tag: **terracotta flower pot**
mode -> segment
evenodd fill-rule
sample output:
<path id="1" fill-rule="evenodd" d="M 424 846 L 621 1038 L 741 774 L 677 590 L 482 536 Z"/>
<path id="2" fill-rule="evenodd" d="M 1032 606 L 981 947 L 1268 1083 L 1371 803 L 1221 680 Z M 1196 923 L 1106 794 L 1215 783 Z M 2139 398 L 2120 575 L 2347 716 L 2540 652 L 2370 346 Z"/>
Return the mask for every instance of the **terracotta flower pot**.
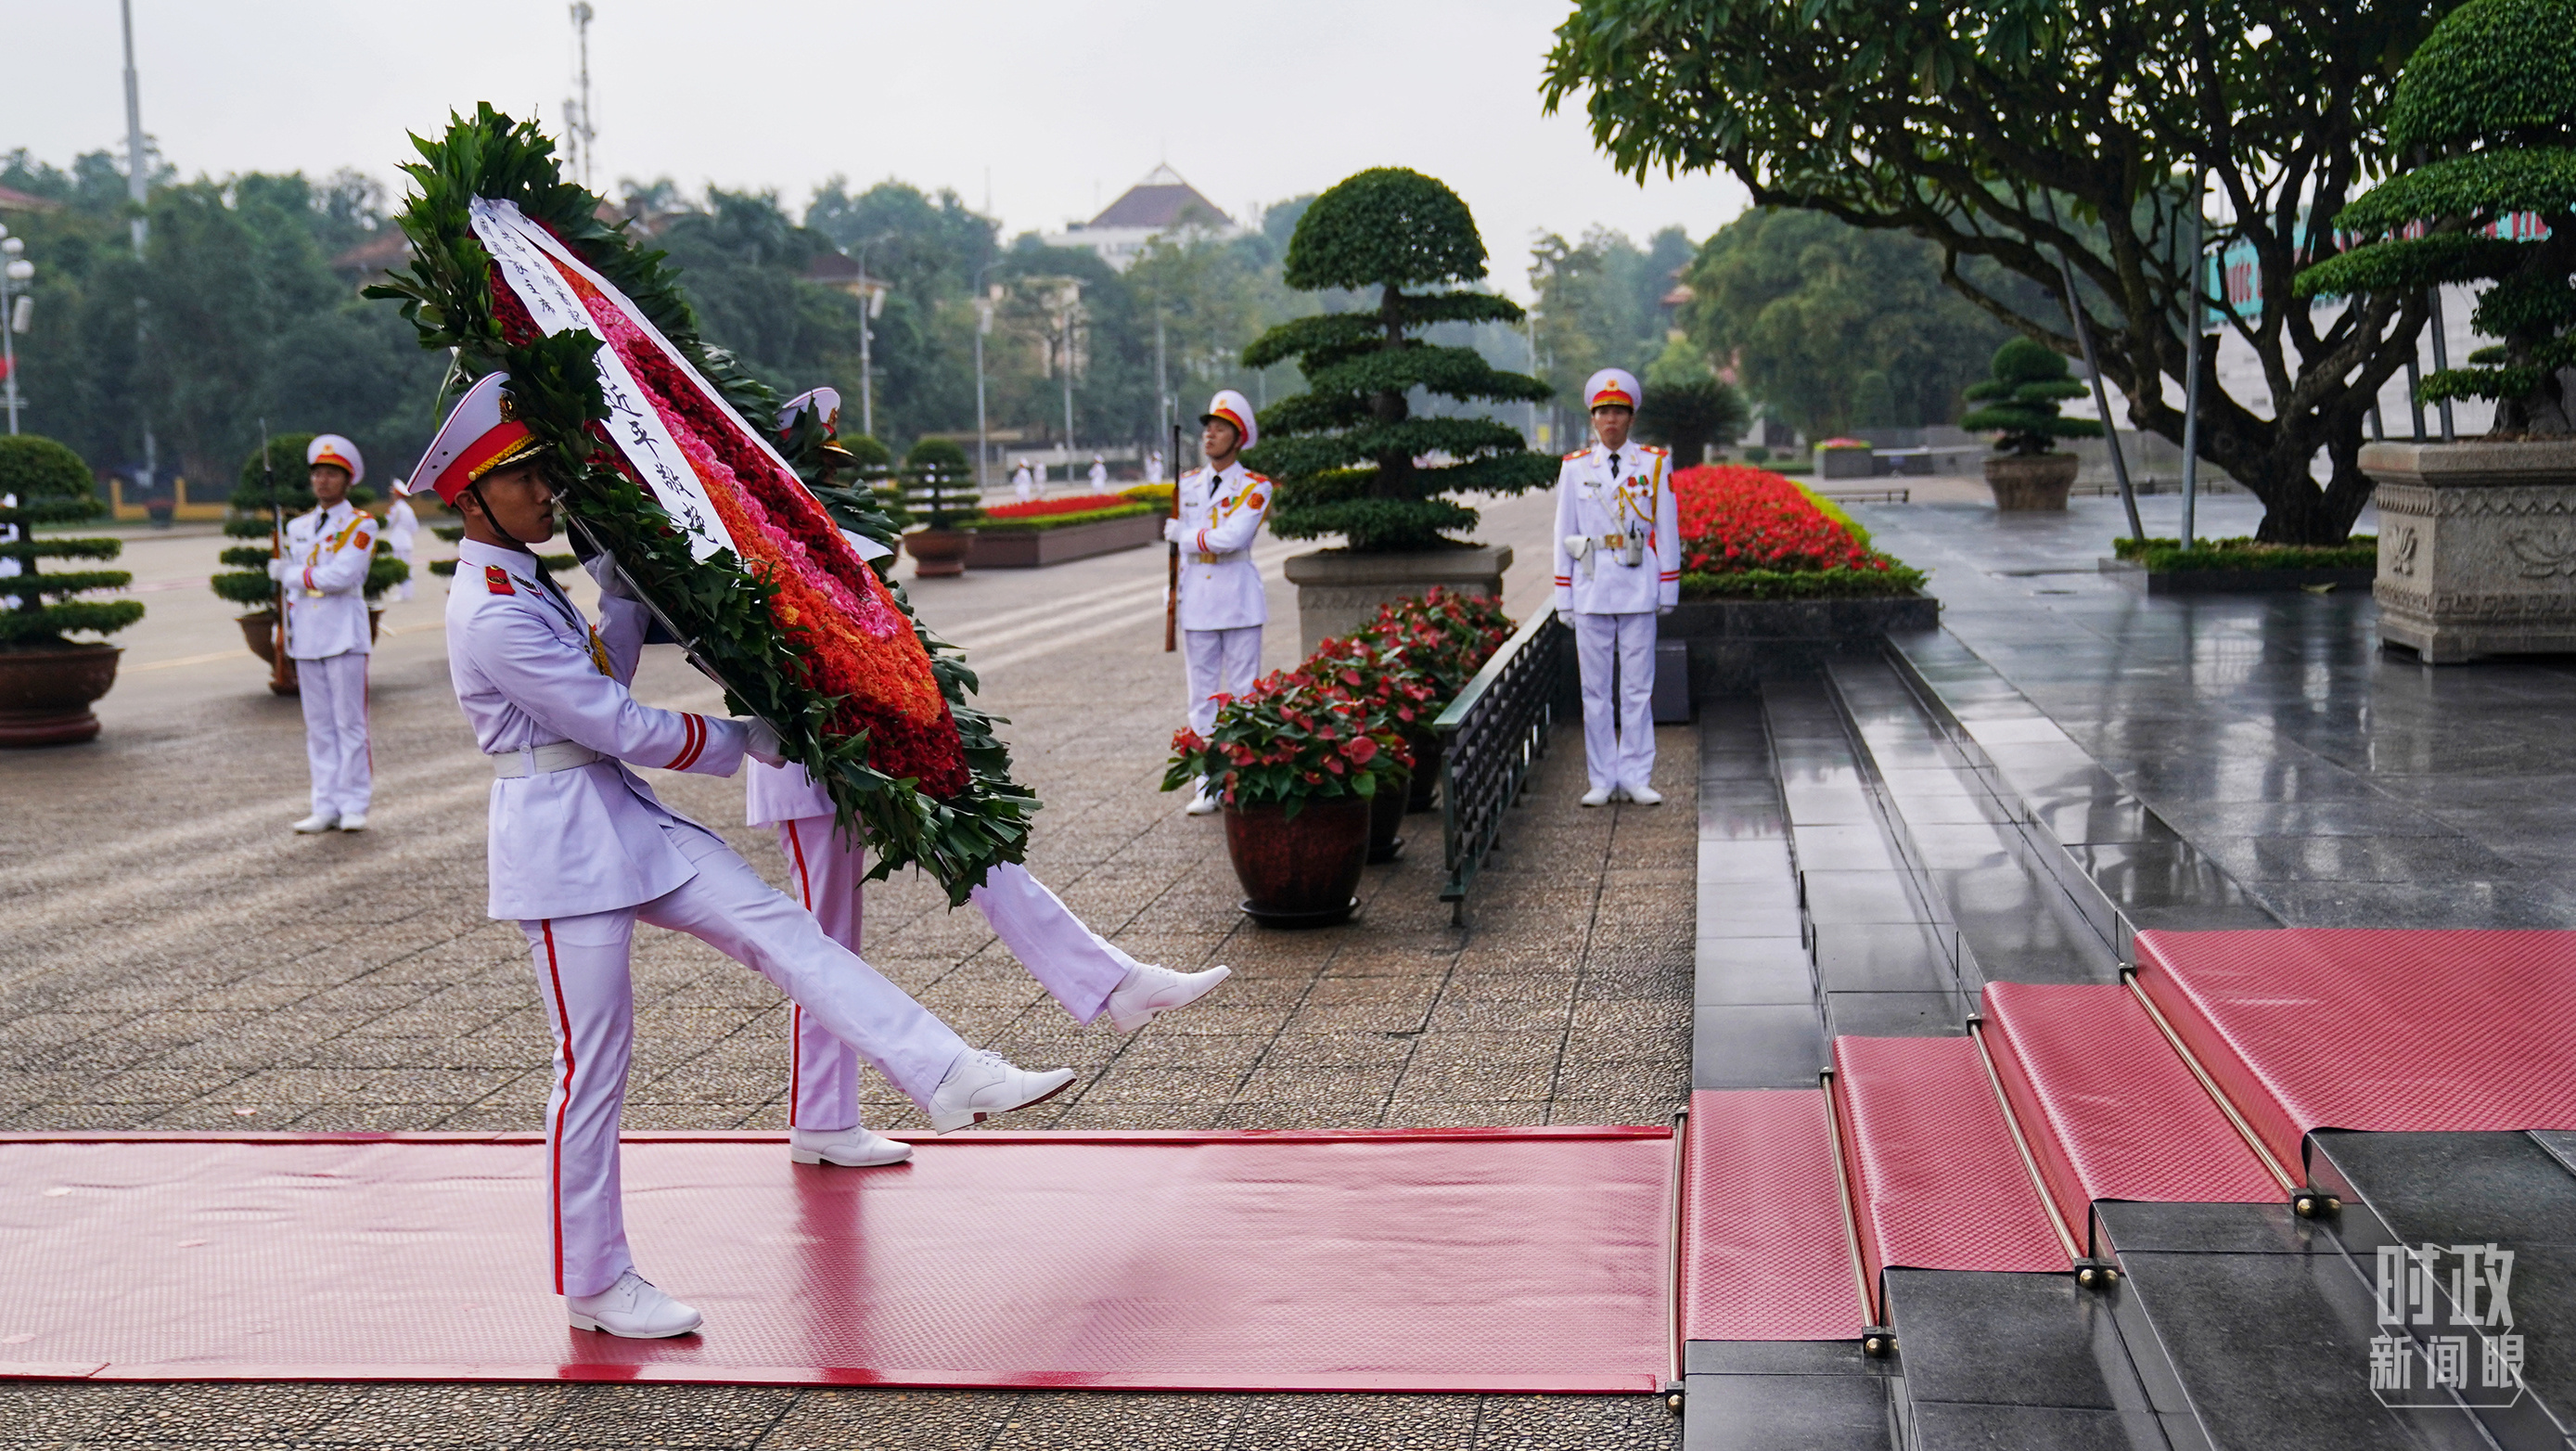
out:
<path id="1" fill-rule="evenodd" d="M 965 571 L 965 559 L 974 542 L 973 533 L 957 530 L 923 529 L 902 536 L 905 547 L 915 560 L 917 577 L 939 577 L 959 575 Z"/>
<path id="2" fill-rule="evenodd" d="M 274 610 L 261 610 L 237 618 L 251 652 L 274 670 L 276 663 L 276 615 Z M 273 674 L 269 687 L 277 695 L 294 695 L 300 692 L 294 663 L 290 657 L 281 678 Z M 371 608 L 369 612 L 371 643 L 380 638 L 383 609 Z"/>
<path id="3" fill-rule="evenodd" d="M 1984 474 L 1998 511 L 2065 510 L 2069 491 L 2078 470 L 2078 458 L 2069 452 L 2034 455 L 1993 454 L 1983 461 Z"/>
<path id="4" fill-rule="evenodd" d="M 0 747 L 21 748 L 81 742 L 96 738 L 102 725 L 90 707 L 111 689 L 121 648 L 105 644 L 74 644 L 58 646 L 0 649 Z"/>
<path id="5" fill-rule="evenodd" d="M 1371 820 L 1370 802 L 1349 797 L 1307 802 L 1292 820 L 1278 802 L 1250 807 L 1225 806 L 1223 813 L 1230 857 L 1247 896 L 1241 910 L 1262 925 L 1288 927 L 1323 926 L 1345 921 L 1357 906 L 1354 894 L 1367 860 Z"/>
<path id="6" fill-rule="evenodd" d="M 1370 833 L 1367 863 L 1383 864 L 1398 860 L 1404 841 L 1400 833 L 1409 804 L 1407 790 L 1382 783 L 1381 788 L 1370 800 Z"/>

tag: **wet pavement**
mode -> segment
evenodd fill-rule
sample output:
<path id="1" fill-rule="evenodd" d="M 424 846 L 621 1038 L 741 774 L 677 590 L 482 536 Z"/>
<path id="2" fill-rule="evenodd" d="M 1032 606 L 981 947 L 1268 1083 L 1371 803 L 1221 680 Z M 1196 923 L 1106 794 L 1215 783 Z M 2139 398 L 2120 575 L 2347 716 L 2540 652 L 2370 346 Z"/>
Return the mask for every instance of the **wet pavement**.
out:
<path id="1" fill-rule="evenodd" d="M 2117 499 L 2075 500 L 2066 514 L 2006 516 L 1969 505 L 1854 506 L 1880 547 L 1931 573 L 1946 629 L 2048 716 L 2082 751 L 2284 924 L 2304 926 L 2575 927 L 2576 769 L 2564 747 L 2576 707 L 2576 657 L 2542 657 L 2431 667 L 2377 643 L 2374 603 L 2364 591 L 2146 599 L 2095 571 L 2123 526 Z M 2199 532 L 2208 537 L 2252 533 L 2260 507 L 2241 495 L 2201 500 Z M 2180 500 L 2156 496 L 2139 501 L 2151 534 L 2172 535 Z"/>

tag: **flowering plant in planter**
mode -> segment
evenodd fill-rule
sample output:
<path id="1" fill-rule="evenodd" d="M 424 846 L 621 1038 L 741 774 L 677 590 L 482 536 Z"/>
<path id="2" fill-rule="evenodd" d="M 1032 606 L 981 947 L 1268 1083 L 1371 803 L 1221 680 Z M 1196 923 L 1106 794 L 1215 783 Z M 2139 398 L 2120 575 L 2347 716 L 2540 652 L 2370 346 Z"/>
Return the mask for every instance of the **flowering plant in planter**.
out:
<path id="1" fill-rule="evenodd" d="M 1511 637 L 1515 626 L 1496 600 L 1435 587 L 1422 596 L 1397 600 L 1381 606 L 1377 617 L 1354 632 L 1353 638 L 1401 654 L 1434 691 L 1429 713 L 1420 723 L 1423 730 L 1461 691 L 1497 649 Z"/>
<path id="2" fill-rule="evenodd" d="M 1683 592 L 1686 598 L 1767 599 L 1906 596 L 1917 592 L 1922 575 L 1871 547 L 1867 533 L 1834 506 L 1773 471 L 1737 466 L 1700 466 L 1674 474 L 1682 548 Z"/>
<path id="3" fill-rule="evenodd" d="M 1271 672 L 1240 697 L 1219 696 L 1218 716 L 1208 737 L 1186 728 L 1176 733 L 1163 790 L 1182 789 L 1203 776 L 1220 783 L 1222 800 L 1233 809 L 1279 803 L 1283 818 L 1293 819 L 1309 800 L 1372 799 L 1381 788 L 1397 789 L 1411 760 L 1399 733 L 1372 727 L 1373 703 L 1336 676 L 1320 677 L 1304 669 Z"/>
<path id="4" fill-rule="evenodd" d="M 1403 648 L 1373 639 L 1356 636 L 1326 640 L 1297 670 L 1324 687 L 1347 692 L 1367 706 L 1369 731 L 1407 737 L 1426 728 L 1436 715 L 1437 690 L 1426 671 L 1414 663 Z M 1411 767 L 1410 757 L 1400 764 Z"/>

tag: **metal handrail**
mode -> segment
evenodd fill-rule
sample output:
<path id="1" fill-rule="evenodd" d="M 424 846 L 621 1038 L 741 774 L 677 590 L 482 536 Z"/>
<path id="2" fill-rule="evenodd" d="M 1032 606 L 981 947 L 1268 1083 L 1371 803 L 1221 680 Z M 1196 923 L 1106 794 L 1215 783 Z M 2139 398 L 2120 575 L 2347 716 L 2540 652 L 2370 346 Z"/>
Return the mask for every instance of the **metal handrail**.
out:
<path id="1" fill-rule="evenodd" d="M 1564 660 L 1568 628 L 1552 604 L 1524 623 L 1486 662 L 1431 726 L 1442 742 L 1440 793 L 1442 802 L 1444 865 L 1449 877 L 1440 897 L 1453 905 L 1453 925 L 1465 926 L 1465 899 L 1477 873 L 1499 838 L 1502 821 L 1544 751 L 1564 685 Z"/>

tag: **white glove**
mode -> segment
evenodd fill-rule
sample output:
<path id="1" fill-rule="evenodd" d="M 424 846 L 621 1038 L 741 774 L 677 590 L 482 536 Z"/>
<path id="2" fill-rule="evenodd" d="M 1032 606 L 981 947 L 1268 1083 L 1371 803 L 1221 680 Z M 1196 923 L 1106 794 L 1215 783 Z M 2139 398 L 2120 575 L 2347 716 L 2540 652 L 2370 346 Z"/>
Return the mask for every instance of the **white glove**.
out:
<path id="1" fill-rule="evenodd" d="M 273 557 L 267 563 L 267 572 L 272 581 L 282 582 L 285 577 L 288 561 L 282 557 Z"/>
<path id="2" fill-rule="evenodd" d="M 1569 535 L 1564 537 L 1563 543 L 1568 555 L 1575 560 L 1579 561 L 1585 558 L 1597 542 L 1593 537 L 1580 535 Z"/>
<path id="3" fill-rule="evenodd" d="M 1181 520 L 1167 517 L 1163 522 L 1162 536 L 1165 541 L 1171 543 L 1179 543 L 1183 537 Z"/>
<path id="4" fill-rule="evenodd" d="M 613 557 L 603 551 L 584 562 L 584 567 L 598 585 L 603 598 L 633 600 L 638 598 L 614 563 Z"/>
<path id="5" fill-rule="evenodd" d="M 1676 605 L 1664 604 L 1658 606 L 1657 613 L 1659 617 L 1668 616 L 1676 610 Z"/>
<path id="6" fill-rule="evenodd" d="M 755 719 L 747 722 L 746 754 L 766 765 L 775 767 L 785 765 L 785 759 L 781 750 L 781 737 L 766 721 Z"/>

